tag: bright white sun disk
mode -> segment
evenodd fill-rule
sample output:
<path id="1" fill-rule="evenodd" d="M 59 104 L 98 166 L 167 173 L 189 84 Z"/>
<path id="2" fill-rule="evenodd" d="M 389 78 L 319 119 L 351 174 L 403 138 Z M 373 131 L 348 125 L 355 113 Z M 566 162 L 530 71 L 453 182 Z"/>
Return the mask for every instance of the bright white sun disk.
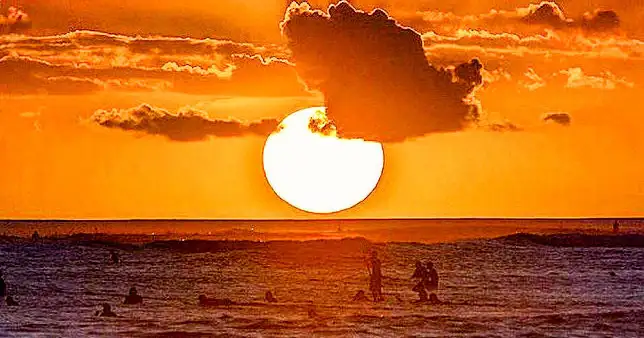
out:
<path id="1" fill-rule="evenodd" d="M 269 136 L 265 144 L 263 157 L 265 174 L 269 183 L 278 196 L 290 204 L 302 210 L 317 213 L 331 213 L 351 208 L 368 197 L 376 186 L 382 173 L 384 162 L 384 152 L 380 143 L 354 139 L 352 140 L 338 138 L 333 130 L 325 135 L 311 131 L 308 127 L 312 117 L 326 121 L 325 107 L 314 107 L 301 110 L 290 115 L 281 122 L 280 129 Z"/>

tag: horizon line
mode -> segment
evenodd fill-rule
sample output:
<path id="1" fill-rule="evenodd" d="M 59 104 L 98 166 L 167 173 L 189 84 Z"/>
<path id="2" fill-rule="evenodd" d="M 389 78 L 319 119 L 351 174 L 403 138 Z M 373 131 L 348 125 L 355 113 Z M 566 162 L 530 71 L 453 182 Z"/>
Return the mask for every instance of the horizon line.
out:
<path id="1" fill-rule="evenodd" d="M 68 218 L 62 218 L 40 219 L 30 218 L 18 219 L 0 218 L 0 222 L 160 222 L 164 221 L 199 222 L 277 222 L 281 221 L 294 222 L 314 222 L 345 221 L 439 221 L 443 220 L 460 221 L 493 220 L 501 221 L 506 220 L 545 221 L 568 220 L 639 220 L 644 220 L 644 215 L 639 217 L 610 217 L 606 216 L 598 217 L 432 217 L 419 217 L 369 218 L 313 218 L 309 219 L 295 218 L 267 218 L 263 219 L 243 218 L 223 218 L 219 219 L 213 218 L 80 218 L 76 219 Z"/>

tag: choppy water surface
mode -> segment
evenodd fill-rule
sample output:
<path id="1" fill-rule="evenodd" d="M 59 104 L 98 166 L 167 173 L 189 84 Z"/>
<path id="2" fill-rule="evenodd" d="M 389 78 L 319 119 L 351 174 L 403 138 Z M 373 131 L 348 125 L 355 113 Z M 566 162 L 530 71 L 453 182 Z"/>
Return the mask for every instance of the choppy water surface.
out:
<path id="1" fill-rule="evenodd" d="M 19 307 L 0 306 L 0 335 L 13 336 L 210 336 L 437 336 L 499 336 L 644 337 L 644 248 L 574 248 L 552 247 L 497 239 L 438 244 L 379 244 L 375 246 L 382 256 L 386 302 L 379 304 L 354 304 L 349 301 L 358 289 L 368 289 L 364 257 L 371 244 L 363 240 L 258 243 L 241 249 L 201 252 L 180 251 L 164 248 L 118 249 L 123 261 L 120 265 L 109 265 L 107 246 L 72 243 L 28 244 L 0 244 L 0 261 L 10 292 L 20 303 Z M 442 279 L 439 297 L 449 303 L 442 305 L 415 305 L 411 277 L 416 259 L 434 260 Z M 205 309 L 196 305 L 199 294 L 256 304 Z M 144 305 L 122 306 L 123 297 L 133 284 L 144 298 Z M 93 315 L 103 301 L 112 304 L 119 318 L 101 318 Z M 263 293 L 271 289 L 280 302 L 274 305 L 263 305 Z M 313 308 L 319 316 L 311 318 L 307 313 Z"/>

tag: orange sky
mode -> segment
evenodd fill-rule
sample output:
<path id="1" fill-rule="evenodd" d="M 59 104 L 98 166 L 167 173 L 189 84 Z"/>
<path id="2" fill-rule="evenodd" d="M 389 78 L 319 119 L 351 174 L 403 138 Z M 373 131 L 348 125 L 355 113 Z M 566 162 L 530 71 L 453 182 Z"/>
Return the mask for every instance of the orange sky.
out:
<path id="1" fill-rule="evenodd" d="M 222 138 L 222 131 L 182 130 L 175 136 L 101 127 L 93 117 L 98 110 L 123 114 L 146 103 L 152 112 L 198 112 L 213 120 L 235 119 L 247 123 L 282 118 L 298 109 L 325 104 L 324 93 L 308 89 L 304 62 L 298 63 L 278 27 L 288 5 L 286 1 L 199 1 L 3 0 L 0 7 L 0 218 L 289 218 L 330 217 L 644 217 L 644 122 L 642 97 L 644 80 L 644 4 L 640 1 L 602 1 L 560 0 L 547 6 L 562 10 L 562 17 L 526 16 L 540 4 L 517 0 L 457 1 L 372 0 L 351 2 L 367 12 L 380 5 L 394 18 L 420 32 L 427 61 L 437 67 L 450 67 L 478 58 L 483 66 L 483 83 L 472 92 L 482 107 L 480 121 L 461 130 L 415 136 L 385 144 L 385 170 L 379 186 L 369 199 L 354 208 L 328 217 L 300 212 L 279 199 L 265 181 L 262 166 L 263 135 L 237 131 Z M 619 16 L 618 26 L 596 19 L 595 10 L 611 10 Z M 570 118 L 570 124 L 545 121 L 545 115 Z M 23 12 L 19 21 L 8 7 L 15 2 Z M 312 6 L 326 10 L 327 1 L 311 1 Z M 369 110 L 355 114 L 368 117 Z"/>

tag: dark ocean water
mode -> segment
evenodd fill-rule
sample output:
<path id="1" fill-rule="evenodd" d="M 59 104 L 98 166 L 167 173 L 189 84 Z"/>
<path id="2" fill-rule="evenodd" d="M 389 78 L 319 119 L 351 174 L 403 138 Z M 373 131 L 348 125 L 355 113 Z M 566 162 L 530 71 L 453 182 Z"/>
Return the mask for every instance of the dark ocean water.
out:
<path id="1" fill-rule="evenodd" d="M 365 240 L 331 240 L 300 242 L 240 242 L 223 244 L 219 242 L 167 242 L 144 248 L 109 242 L 75 241 L 56 241 L 41 243 L 0 243 L 0 262 L 9 291 L 21 305 L 17 307 L 0 306 L 0 336 L 41 336 L 45 337 L 112 336 L 144 337 L 151 336 L 281 336 L 286 337 L 309 336 L 538 337 L 644 337 L 644 247 L 556 247 L 537 244 L 525 239 L 501 238 L 436 244 L 392 243 L 375 245 Z M 417 259 L 434 261 L 441 278 L 439 297 L 447 303 L 441 305 L 417 305 L 410 278 Z M 383 264 L 385 302 L 357 304 L 349 301 L 359 289 L 367 289 L 368 278 L 364 263 L 365 254 L 373 245 L 380 253 Z M 199 293 L 248 304 L 206 309 L 196 305 Z M 127 306 L 121 303 L 130 286 L 136 286 L 144 299 L 143 305 Z M 119 318 L 104 318 L 93 315 L 103 301 L 111 303 Z M 262 303 L 265 290 L 272 290 L 280 302 L 272 306 Z M 109 251 L 115 247 L 123 260 L 118 266 L 109 263 Z M 311 308 L 318 316 L 308 316 Z"/>

